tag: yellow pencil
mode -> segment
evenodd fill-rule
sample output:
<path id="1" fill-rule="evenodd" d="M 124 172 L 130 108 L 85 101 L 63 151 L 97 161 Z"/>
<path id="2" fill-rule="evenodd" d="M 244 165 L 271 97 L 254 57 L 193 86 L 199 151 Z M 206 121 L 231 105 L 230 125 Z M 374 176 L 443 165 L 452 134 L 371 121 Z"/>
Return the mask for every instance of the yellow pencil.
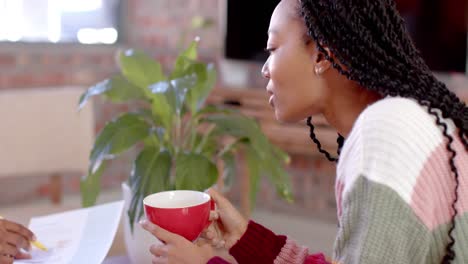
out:
<path id="1" fill-rule="evenodd" d="M 41 250 L 46 251 L 48 250 L 43 244 L 36 240 L 37 241 L 31 241 L 31 244 L 35 246 L 36 247 Z M 0 219 L 4 219 L 1 215 L 0 218 Z"/>

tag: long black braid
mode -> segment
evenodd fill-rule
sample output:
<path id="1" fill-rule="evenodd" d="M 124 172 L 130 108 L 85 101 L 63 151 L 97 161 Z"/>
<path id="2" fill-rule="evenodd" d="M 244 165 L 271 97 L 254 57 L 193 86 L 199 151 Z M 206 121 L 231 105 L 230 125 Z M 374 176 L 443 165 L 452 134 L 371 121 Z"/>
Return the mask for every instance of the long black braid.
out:
<path id="1" fill-rule="evenodd" d="M 449 164 L 456 184 L 455 191 L 455 197 L 451 206 L 453 213 L 448 234 L 450 239 L 442 263 L 449 263 L 456 257 L 453 248 L 455 241 L 453 234 L 455 227 L 455 218 L 458 214 L 456 204 L 458 200 L 459 178 L 458 170 L 455 164 L 455 158 L 457 154 L 452 145 L 454 139 L 448 132 L 447 122 L 442 119 L 450 118 L 458 129 L 458 135 L 465 149 L 468 150 L 468 109 L 462 101 L 441 82 L 437 80 L 415 47 L 408 33 L 403 20 L 396 9 L 396 5 L 393 0 L 300 0 L 299 14 L 304 20 L 307 27 L 307 34 L 316 44 L 318 49 L 338 72 L 369 90 L 374 91 L 383 96 L 398 96 L 415 99 L 419 104 L 426 107 L 429 114 L 435 117 L 436 123 L 441 129 L 444 136 L 447 140 L 446 148 L 450 155 Z M 330 161 L 337 162 L 338 157 L 333 157 L 326 151 L 322 149 L 321 145 L 314 132 L 314 128 L 310 116 L 306 122 L 310 129 L 310 136 L 319 149 Z M 338 140 L 338 156 L 344 140 L 340 134 Z M 326 51 L 325 47 L 329 48 L 334 57 Z"/>

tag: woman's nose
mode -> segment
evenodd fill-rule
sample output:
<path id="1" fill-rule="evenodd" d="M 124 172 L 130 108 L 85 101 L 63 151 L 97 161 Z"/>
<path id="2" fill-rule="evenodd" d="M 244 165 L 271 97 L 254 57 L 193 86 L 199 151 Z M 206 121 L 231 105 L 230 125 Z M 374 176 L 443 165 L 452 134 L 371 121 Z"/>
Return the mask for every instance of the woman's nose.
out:
<path id="1" fill-rule="evenodd" d="M 270 77 L 270 75 L 269 70 L 267 65 L 268 61 L 263 65 L 261 72 L 263 77 L 267 79 L 271 78 Z"/>

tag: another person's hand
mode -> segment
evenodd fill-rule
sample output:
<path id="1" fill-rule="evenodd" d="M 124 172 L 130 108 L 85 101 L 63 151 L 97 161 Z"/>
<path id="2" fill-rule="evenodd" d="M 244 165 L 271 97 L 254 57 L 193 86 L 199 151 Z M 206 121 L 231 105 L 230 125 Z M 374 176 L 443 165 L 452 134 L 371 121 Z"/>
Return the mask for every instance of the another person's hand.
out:
<path id="1" fill-rule="evenodd" d="M 164 243 L 165 244 L 155 244 L 150 247 L 150 251 L 153 256 L 152 263 L 155 264 L 206 264 L 215 254 L 214 250 L 209 244 L 197 245 L 178 235 L 163 229 L 146 220 L 140 222 L 142 227 Z"/>
<path id="2" fill-rule="evenodd" d="M 208 192 L 213 200 L 214 200 L 217 206 L 216 210 L 210 215 L 211 221 L 214 221 L 212 225 L 204 232 L 203 236 L 204 238 L 212 241 L 212 245 L 217 248 L 223 247 L 229 250 L 243 235 L 246 231 L 248 224 L 248 222 L 232 204 L 223 196 L 211 188 Z"/>
<path id="3" fill-rule="evenodd" d="M 30 255 L 21 251 L 23 249 L 29 251 L 31 247 L 29 242 L 35 240 L 34 234 L 28 229 L 20 224 L 3 219 L 0 219 L 0 264 L 12 264 L 14 259 L 25 259 L 30 258 Z"/>

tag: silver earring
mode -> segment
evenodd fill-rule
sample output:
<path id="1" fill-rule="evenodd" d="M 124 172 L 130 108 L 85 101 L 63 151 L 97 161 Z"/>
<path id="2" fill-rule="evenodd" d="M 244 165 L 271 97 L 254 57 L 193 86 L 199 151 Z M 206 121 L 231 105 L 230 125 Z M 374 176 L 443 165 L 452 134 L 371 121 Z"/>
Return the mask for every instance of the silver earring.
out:
<path id="1" fill-rule="evenodd" d="M 322 74 L 323 70 L 322 72 L 322 68 L 316 67 L 315 70 L 316 75 L 318 75 Z"/>

